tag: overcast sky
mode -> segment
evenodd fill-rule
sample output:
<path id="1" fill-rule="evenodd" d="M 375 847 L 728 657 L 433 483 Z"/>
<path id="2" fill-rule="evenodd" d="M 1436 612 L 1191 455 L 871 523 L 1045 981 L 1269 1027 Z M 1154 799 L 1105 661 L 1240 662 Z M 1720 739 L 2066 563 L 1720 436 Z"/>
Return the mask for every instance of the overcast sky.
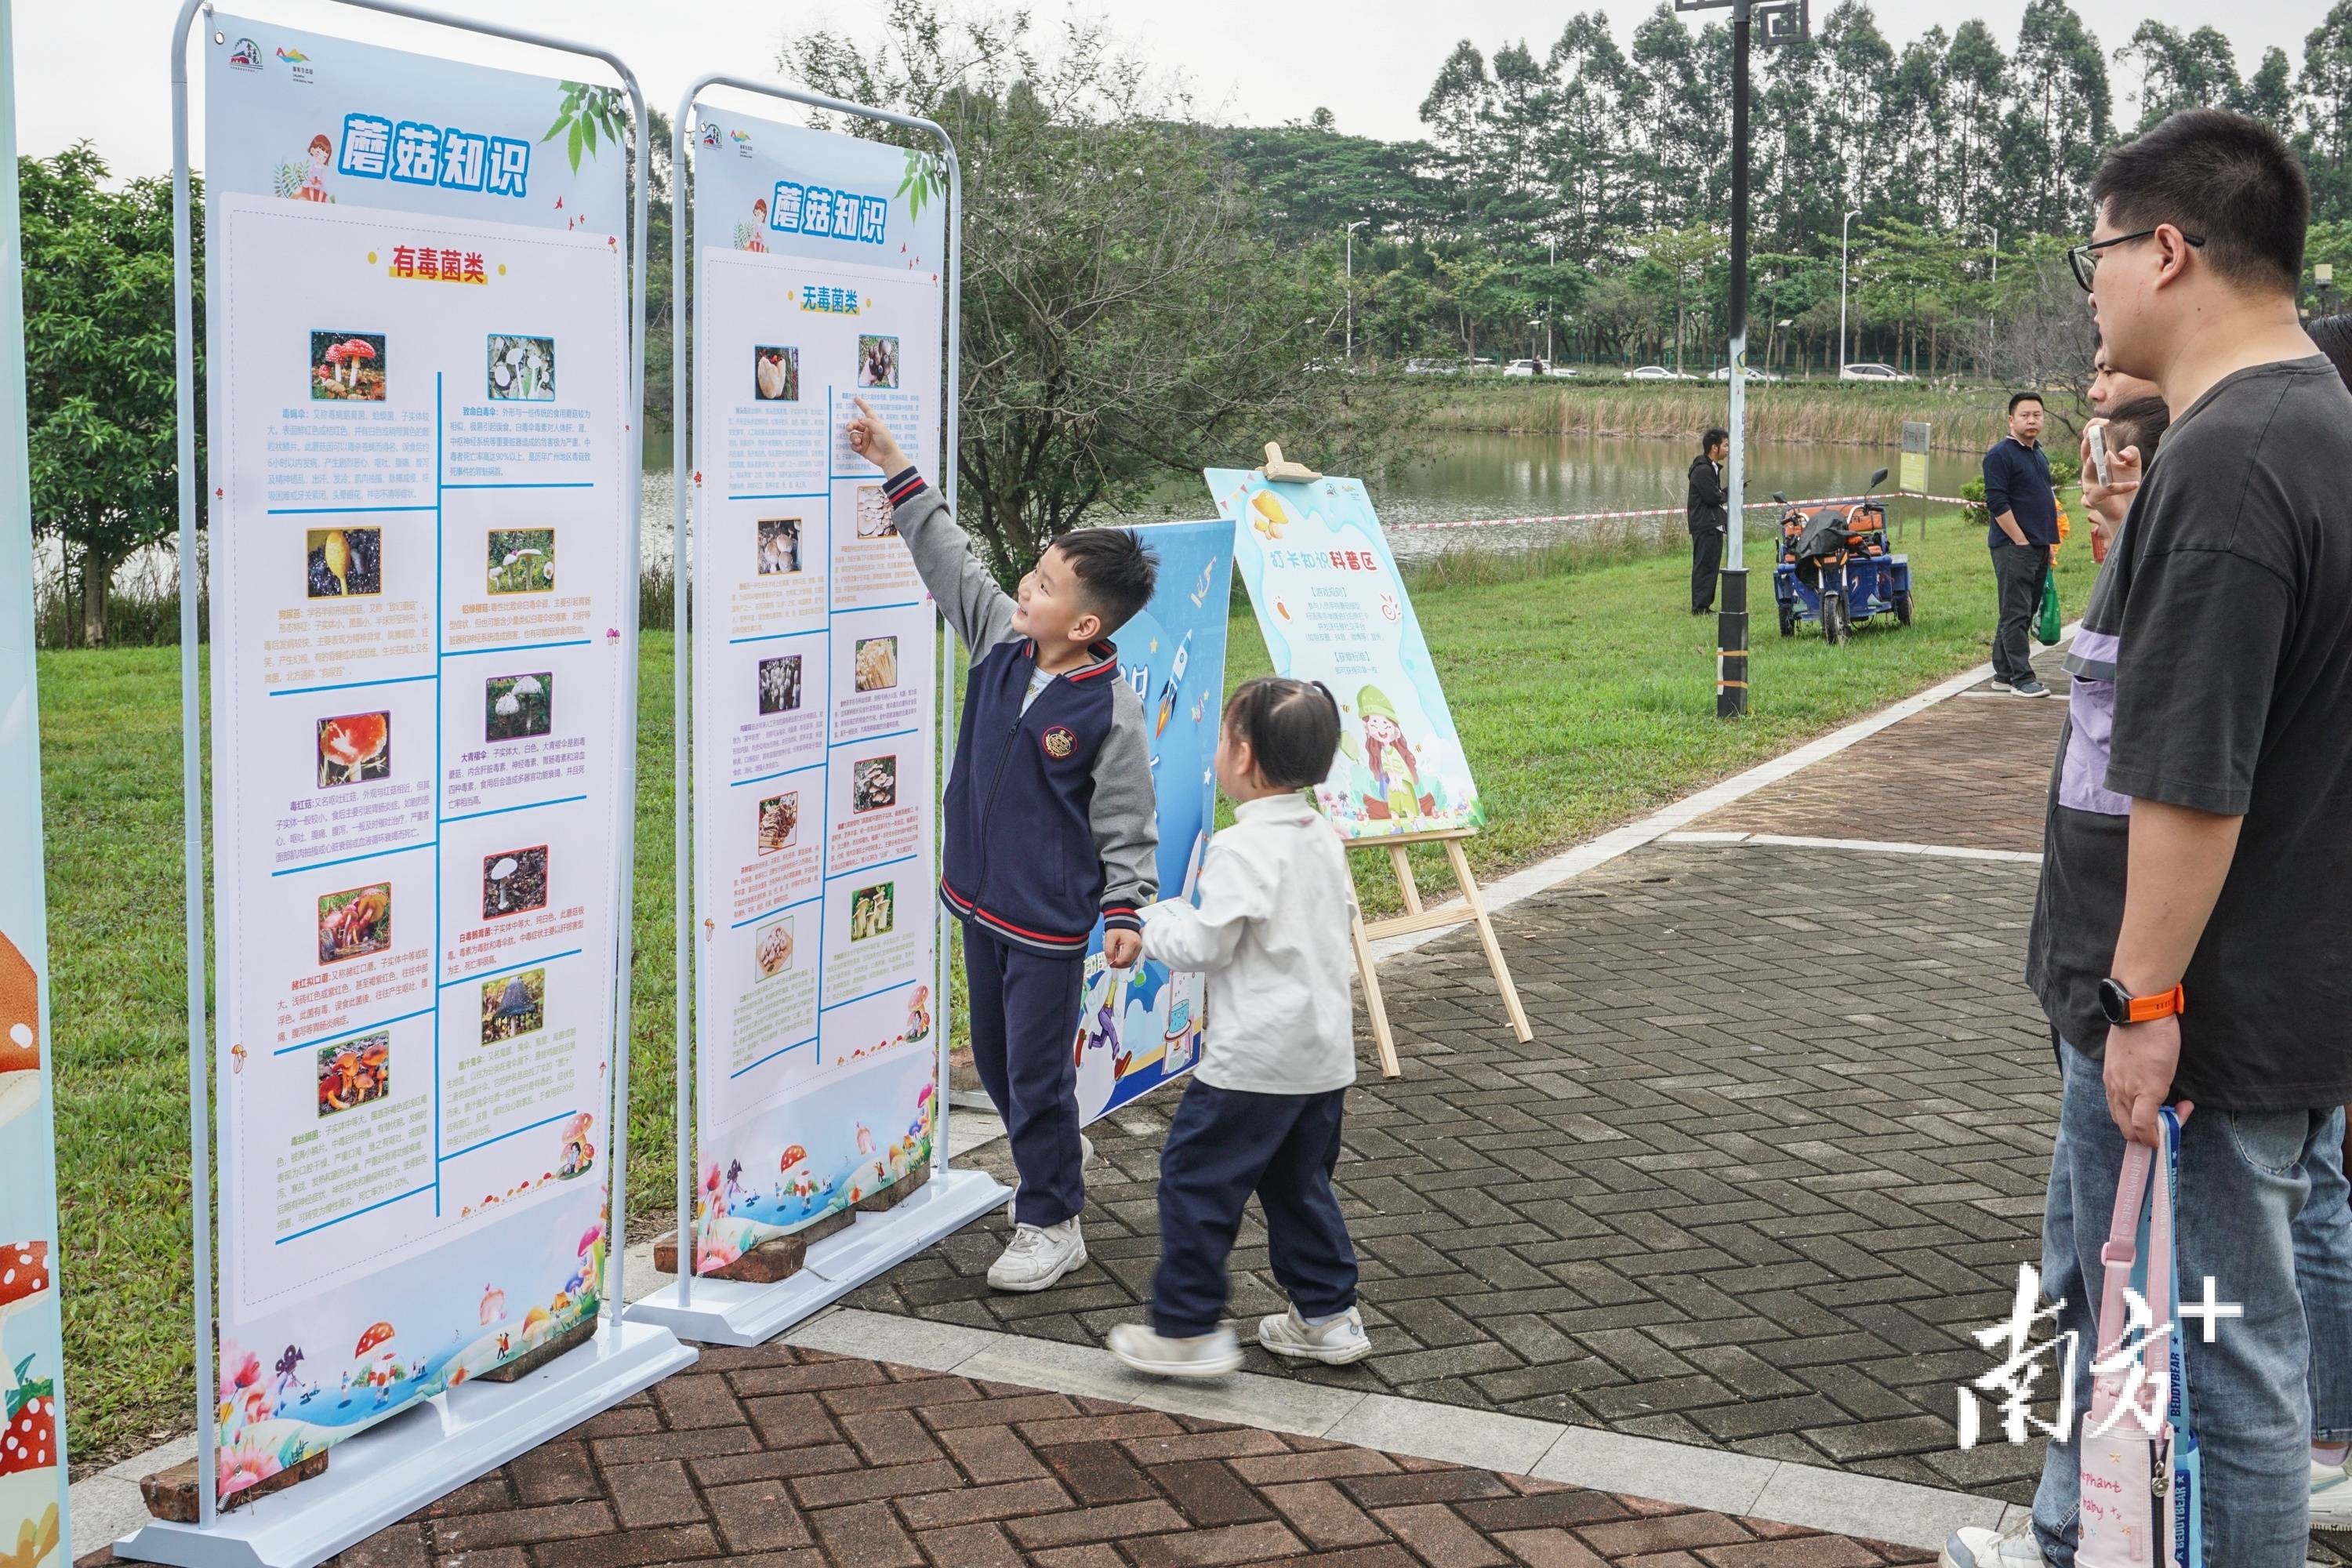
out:
<path id="1" fill-rule="evenodd" d="M 1387 0 L 1097 0 L 1076 9 L 1108 18 L 1151 63 L 1184 79 L 1206 117 L 1238 124 L 1276 124 L 1328 106 L 1342 131 L 1393 140 L 1421 133 L 1416 109 L 1444 55 L 1465 36 L 1485 52 L 1523 37 L 1540 53 L 1568 16 L 1594 0 L 1531 7 L 1525 0 L 1454 0 L 1443 5 Z M 122 175 L 169 170 L 168 35 L 174 0 L 15 0 L 19 150 L 41 156 L 87 138 Z M 696 73 L 719 68 L 753 75 L 772 66 L 783 19 L 869 32 L 880 0 L 826 0 L 816 5 L 771 0 L 477 0 L 448 7 L 599 41 L 631 62 L 653 103 L 668 108 Z M 2107 5 L 2075 3 L 2110 52 L 2148 15 L 2187 30 L 2210 23 L 2231 37 L 2242 72 L 2275 44 L 2300 66 L 2302 39 L 2324 13 L 2323 0 L 2125 0 Z M 1890 0 L 1875 6 L 1880 26 L 1898 47 L 1931 23 L 1981 16 L 2008 47 L 2026 0 L 1965 0 L 1948 7 Z M 251 0 L 237 14 L 395 43 L 421 37 L 406 25 L 329 5 Z M 548 58 L 487 44 L 467 47 L 474 58 L 552 73 Z M 1603 0 L 1622 41 L 1655 0 Z M 1061 14 L 1050 0 L 1032 0 L 1045 32 Z M 2130 70 L 2116 70 L 2119 114 Z M 1817 17 L 1832 0 L 1813 0 Z"/>

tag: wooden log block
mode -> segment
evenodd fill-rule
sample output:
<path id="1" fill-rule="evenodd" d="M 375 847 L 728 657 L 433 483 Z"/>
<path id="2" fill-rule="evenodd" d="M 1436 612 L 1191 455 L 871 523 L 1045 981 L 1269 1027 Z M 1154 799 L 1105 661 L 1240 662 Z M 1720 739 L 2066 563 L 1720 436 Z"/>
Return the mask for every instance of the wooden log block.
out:
<path id="1" fill-rule="evenodd" d="M 513 1383 L 570 1351 L 593 1340 L 597 1330 L 597 1319 L 592 1316 L 566 1331 L 550 1338 L 538 1346 L 493 1369 L 468 1380 L 498 1384 Z"/>
<path id="2" fill-rule="evenodd" d="M 904 1176 L 885 1190 L 861 1199 L 855 1206 L 857 1211 L 872 1213 L 885 1212 L 895 1207 L 923 1187 L 930 1178 L 931 1166 L 927 1163 Z"/>
<path id="3" fill-rule="evenodd" d="M 197 1462 L 194 1458 L 141 1479 L 140 1489 L 151 1516 L 165 1521 L 193 1524 L 199 1521 L 200 1497 Z M 229 1511 L 264 1496 L 279 1491 L 328 1471 L 330 1450 L 323 1447 L 297 1463 L 235 1494 L 221 1506 Z"/>
<path id="4" fill-rule="evenodd" d="M 845 1208 L 791 1234 L 763 1242 L 720 1268 L 701 1271 L 697 1278 L 727 1279 L 757 1284 L 773 1284 L 790 1279 L 804 1268 L 808 1247 L 848 1228 L 855 1221 L 856 1209 Z M 657 1237 L 655 1244 L 655 1268 L 657 1272 L 675 1275 L 678 1271 L 677 1238 L 674 1231 Z"/>

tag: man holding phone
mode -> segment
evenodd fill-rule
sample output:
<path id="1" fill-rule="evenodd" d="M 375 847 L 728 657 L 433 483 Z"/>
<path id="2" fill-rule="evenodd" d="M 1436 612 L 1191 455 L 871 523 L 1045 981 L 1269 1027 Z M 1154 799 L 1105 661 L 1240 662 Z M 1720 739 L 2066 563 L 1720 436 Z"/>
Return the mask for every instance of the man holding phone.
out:
<path id="1" fill-rule="evenodd" d="M 1984 500 L 1990 519 L 1989 537 L 1998 595 L 1998 617 L 1992 649 L 1993 685 L 2021 697 L 2047 698 L 2049 690 L 2035 676 L 2031 661 L 2028 628 L 2041 598 L 2052 547 L 2058 543 L 2055 491 L 2047 457 L 2038 444 L 2045 413 L 2038 394 L 2022 391 L 2011 396 L 2008 411 L 2009 434 L 1987 452 L 1983 461 Z"/>

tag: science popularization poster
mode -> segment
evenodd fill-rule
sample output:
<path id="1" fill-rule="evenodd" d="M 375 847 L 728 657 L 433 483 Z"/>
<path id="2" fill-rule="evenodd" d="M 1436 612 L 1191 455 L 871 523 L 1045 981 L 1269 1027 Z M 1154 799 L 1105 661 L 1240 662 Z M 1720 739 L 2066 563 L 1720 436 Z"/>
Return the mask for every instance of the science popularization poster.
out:
<path id="1" fill-rule="evenodd" d="M 1360 839 L 1482 826 L 1485 813 L 1430 653 L 1374 510 L 1361 482 L 1349 478 L 1271 484 L 1260 472 L 1211 468 L 1203 476 L 1232 530 L 1236 568 L 1246 584 L 1276 674 L 1324 681 L 1341 708 L 1342 741 L 1331 774 L 1316 791 L 1318 806 L 1344 837 Z"/>
<path id="2" fill-rule="evenodd" d="M 942 404 L 945 169 L 934 153 L 706 109 L 691 130 L 695 157 L 693 797 L 698 1092 L 696 1270 L 706 1273 L 929 1168 L 938 1115 L 934 837 L 937 677 L 934 607 L 893 527 L 882 474 L 849 448 L 844 429 L 862 397 L 888 423 L 922 471 L 936 478 Z"/>
<path id="3" fill-rule="evenodd" d="M 1120 675 L 1142 700 L 1157 805 L 1159 897 L 1191 900 L 1215 818 L 1214 756 L 1221 725 L 1232 562 L 1232 527 L 1218 521 L 1156 525 L 1136 531 L 1159 555 L 1158 584 L 1151 602 L 1118 633 Z M 1081 1123 L 1093 1121 L 1196 1066 L 1205 1021 L 1205 977 L 1147 959 L 1122 972 L 1105 965 L 1099 927 L 1090 945 L 1076 1047 Z"/>
<path id="4" fill-rule="evenodd" d="M 62 1384 L 61 1313 L 55 1270 L 59 1243 L 55 1173 L 37 715 L 33 639 L 33 582 L 13 117 L 0 106 L 0 1563 L 14 1568 L 59 1568 L 70 1560 Z M 0 95 L 9 80 L 8 6 L 0 0 Z"/>
<path id="5" fill-rule="evenodd" d="M 205 26 L 208 360 L 220 1282 L 217 1490 L 224 1499 L 417 1401 L 522 1356 L 594 1316 L 604 1288 L 616 934 L 612 921 L 623 821 L 615 773 L 635 723 L 621 708 L 635 526 L 623 101 L 617 89 L 513 74 L 215 15 Z"/>

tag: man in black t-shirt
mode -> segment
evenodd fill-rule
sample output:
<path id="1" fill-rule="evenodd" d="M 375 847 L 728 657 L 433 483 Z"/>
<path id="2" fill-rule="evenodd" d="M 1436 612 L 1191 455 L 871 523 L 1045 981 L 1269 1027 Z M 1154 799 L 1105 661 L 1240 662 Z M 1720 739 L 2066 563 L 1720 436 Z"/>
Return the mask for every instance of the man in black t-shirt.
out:
<path id="1" fill-rule="evenodd" d="M 2352 396 L 2299 326 L 2294 303 L 2309 205 L 2302 171 L 2273 132 L 2244 116 L 2195 109 L 2106 155 L 2093 187 L 2100 216 L 2092 242 L 2073 253 L 2116 369 L 2154 381 L 2176 416 L 2070 650 L 2070 713 L 2053 773 L 2026 977 L 2061 1037 L 2065 1085 L 2044 1228 L 2044 1285 L 2078 1342 L 2075 1422 L 2084 1420 L 2105 1240 L 2126 1142 L 2157 1142 L 2159 1105 L 2183 1106 L 2178 1256 L 2184 1297 L 2242 1303 L 2243 1315 L 2186 1332 L 2187 1375 L 2201 1451 L 2206 1562 L 2232 1568 L 2303 1568 L 2315 1476 L 2305 1461 L 2313 1415 L 2305 1379 L 2315 1331 L 2298 1300 L 2292 1225 L 2311 1192 L 2318 1147 L 2343 1137 L 2343 1104 L 2352 1094 L 2352 973 L 2344 963 L 2352 921 L 2352 548 L 2342 509 L 2352 462 Z M 2072 1567 L 2080 1494 L 2078 1429 L 2050 1447 L 2030 1539 L 1961 1531 L 1945 1547 L 1949 1568 Z"/>

